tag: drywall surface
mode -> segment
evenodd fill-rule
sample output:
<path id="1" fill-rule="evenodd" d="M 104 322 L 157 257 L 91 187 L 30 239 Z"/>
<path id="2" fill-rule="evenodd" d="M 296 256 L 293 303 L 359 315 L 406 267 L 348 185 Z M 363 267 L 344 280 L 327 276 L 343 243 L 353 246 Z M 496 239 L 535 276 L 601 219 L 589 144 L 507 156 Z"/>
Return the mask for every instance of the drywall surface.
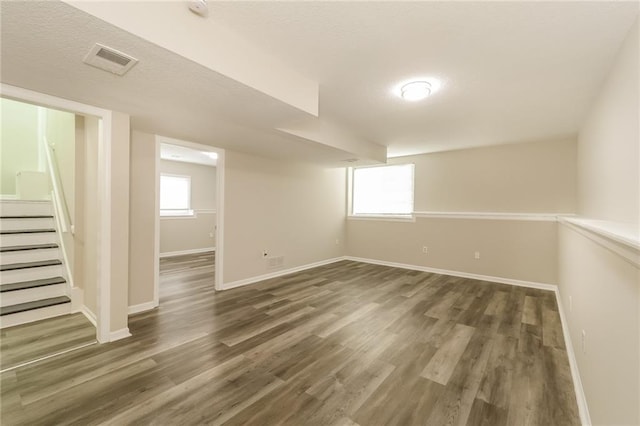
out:
<path id="1" fill-rule="evenodd" d="M 348 254 L 351 256 L 432 268 L 547 284 L 557 283 L 556 264 L 557 257 L 556 242 L 557 227 L 556 222 L 531 221 L 430 218 L 419 218 L 414 222 L 404 222 L 350 219 L 347 228 Z M 423 253 L 423 247 L 427 247 L 427 253 Z M 479 252 L 479 259 L 474 257 Z"/>
<path id="2" fill-rule="evenodd" d="M 98 237 L 101 212 L 98 206 L 98 158 L 99 120 L 94 117 L 84 117 L 84 160 L 83 173 L 84 177 L 83 192 L 84 203 L 83 210 L 83 220 L 76 223 L 76 252 L 82 251 L 82 287 L 84 291 L 84 304 L 93 314 L 97 316 L 98 266 L 99 262 L 98 253 L 98 247 L 99 241 Z"/>
<path id="3" fill-rule="evenodd" d="M 576 205 L 576 142 L 572 138 L 552 141 L 506 145 L 394 158 L 390 160 L 391 164 L 414 164 L 414 210 L 419 214 L 414 222 L 394 222 L 383 220 L 347 220 L 348 255 L 352 256 L 496 277 L 550 284 L 557 284 L 556 223 L 552 221 L 483 219 L 446 217 L 446 213 L 501 213 L 510 213 L 549 214 L 574 213 Z M 421 217 L 419 212 L 445 213 L 443 218 Z M 479 259 L 474 258 L 479 251 Z"/>
<path id="4" fill-rule="evenodd" d="M 640 269 L 622 257 L 566 225 L 561 225 L 559 231 L 559 289 L 584 390 L 593 425 L 632 425 L 639 424 L 638 402 L 640 398 L 640 326 L 639 322 L 640 308 Z M 583 329 L 585 333 L 585 343 L 582 347 Z"/>
<path id="5" fill-rule="evenodd" d="M 640 313 L 640 271 L 640 254 L 632 247 L 624 247 L 590 231 L 579 232 L 573 227 L 562 225 L 559 234 L 559 288 L 591 418 L 594 425 L 627 425 L 640 423 Z M 632 229 L 639 226 L 640 219 L 640 159 L 638 63 L 639 59 L 638 26 L 637 20 L 621 49 L 581 129 L 578 142 L 579 217 L 606 221 Z M 616 250 L 621 248 L 635 254 L 636 262 L 630 261 L 635 255 L 623 257 Z M 586 335 L 584 350 L 581 343 L 583 329 Z"/>
<path id="6" fill-rule="evenodd" d="M 273 272 L 334 258 L 344 255 L 346 196 L 346 177 L 344 169 L 325 169 L 262 158 L 227 150 L 225 161 L 225 205 L 224 284 Z M 267 251 L 267 258 L 283 256 L 283 266 L 269 269 L 268 259 L 263 258 L 263 251 Z"/>
<path id="7" fill-rule="evenodd" d="M 578 147 L 579 195 L 579 212 L 581 216 L 606 220 L 637 223 L 640 218 L 640 157 L 639 68 L 638 23 L 636 22 L 620 51 L 616 60 L 580 131 Z"/>
<path id="8" fill-rule="evenodd" d="M 109 237 L 111 246 L 110 263 L 110 331 L 114 332 L 126 329 L 128 324 L 129 255 L 129 196 L 130 172 L 129 168 L 130 162 L 130 117 L 123 113 L 113 111 L 111 126 L 111 160 L 109 173 L 111 178 L 110 187 L 111 209 Z"/>
<path id="9" fill-rule="evenodd" d="M 154 135 L 133 131 L 131 135 L 130 160 L 130 211 L 129 215 L 130 225 L 129 252 L 129 277 L 128 302 L 130 306 L 153 302 L 154 298 L 155 262 L 155 224 L 157 219 L 156 202 L 156 144 Z"/>
<path id="10" fill-rule="evenodd" d="M 533 213 L 574 213 L 576 206 L 576 141 L 572 139 L 557 140 L 495 146 L 394 158 L 388 161 L 393 164 L 415 163 L 415 191 L 414 210 L 437 212 L 510 212 Z"/>
<path id="11" fill-rule="evenodd" d="M 197 164 L 173 161 L 160 160 L 160 173 L 191 177 L 191 207 L 194 211 L 195 215 L 191 217 L 161 217 L 160 222 L 160 254 L 175 253 L 192 250 L 214 249 L 216 245 L 216 168 Z"/>
<path id="12" fill-rule="evenodd" d="M 33 105 L 2 98 L 0 102 L 1 115 L 0 140 L 0 171 L 1 175 L 0 188 L 0 194 L 7 195 L 16 195 L 16 173 L 23 171 L 44 171 L 44 163 L 40 157 L 38 135 L 38 107 Z"/>

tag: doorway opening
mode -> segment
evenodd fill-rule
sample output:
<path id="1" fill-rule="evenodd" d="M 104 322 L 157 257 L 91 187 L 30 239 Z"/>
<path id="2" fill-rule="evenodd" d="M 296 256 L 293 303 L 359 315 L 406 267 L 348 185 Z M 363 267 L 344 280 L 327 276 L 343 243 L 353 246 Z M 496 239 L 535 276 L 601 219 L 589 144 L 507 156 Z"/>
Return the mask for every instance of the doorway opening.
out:
<path id="1" fill-rule="evenodd" d="M 154 290 L 154 298 L 157 305 L 161 305 L 165 299 L 179 298 L 181 294 L 189 294 L 189 285 L 212 291 L 219 289 L 222 279 L 223 203 L 224 150 L 205 145 L 165 137 L 157 135 L 156 140 L 156 215 L 156 276 Z"/>
<path id="2" fill-rule="evenodd" d="M 0 141 L 2 180 L 0 191 L 0 323 L 3 335 L 1 371 L 60 353 L 96 343 L 98 301 L 98 172 L 98 157 L 101 121 L 99 117 L 52 108 L 16 99 L 1 97 L 0 102 L 2 113 L 2 135 Z"/>

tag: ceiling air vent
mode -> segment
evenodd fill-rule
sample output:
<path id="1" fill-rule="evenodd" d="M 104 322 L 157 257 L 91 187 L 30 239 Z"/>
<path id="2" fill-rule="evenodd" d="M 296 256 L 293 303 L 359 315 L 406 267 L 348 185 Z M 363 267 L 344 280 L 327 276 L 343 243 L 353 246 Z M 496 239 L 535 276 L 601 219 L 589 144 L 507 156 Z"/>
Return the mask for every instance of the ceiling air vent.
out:
<path id="1" fill-rule="evenodd" d="M 96 43 L 85 57 L 83 62 L 94 67 L 122 76 L 132 68 L 138 61 L 138 60 L 131 56 L 109 47 Z"/>

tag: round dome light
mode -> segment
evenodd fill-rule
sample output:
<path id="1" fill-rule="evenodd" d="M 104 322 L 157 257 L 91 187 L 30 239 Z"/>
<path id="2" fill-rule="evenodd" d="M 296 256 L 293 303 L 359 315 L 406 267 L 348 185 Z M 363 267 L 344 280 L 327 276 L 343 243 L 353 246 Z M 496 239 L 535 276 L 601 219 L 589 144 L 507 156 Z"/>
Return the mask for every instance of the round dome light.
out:
<path id="1" fill-rule="evenodd" d="M 432 91 L 432 87 L 430 83 L 426 81 L 413 81 L 403 85 L 400 89 L 400 94 L 403 99 L 409 101 L 416 101 L 421 100 L 429 96 Z"/>

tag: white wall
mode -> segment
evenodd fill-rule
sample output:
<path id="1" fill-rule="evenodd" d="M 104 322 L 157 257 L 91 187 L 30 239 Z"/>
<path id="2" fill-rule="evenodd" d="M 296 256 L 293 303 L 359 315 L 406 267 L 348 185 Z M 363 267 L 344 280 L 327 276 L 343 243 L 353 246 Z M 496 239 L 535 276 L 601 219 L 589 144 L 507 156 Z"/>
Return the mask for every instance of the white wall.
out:
<path id="1" fill-rule="evenodd" d="M 415 211 L 475 212 L 567 213 L 574 213 L 576 208 L 576 138 L 494 146 L 404 157 L 393 159 L 391 163 L 415 163 Z"/>
<path id="2" fill-rule="evenodd" d="M 326 169 L 263 158 L 226 150 L 225 167 L 225 203 L 224 284 L 273 272 L 262 257 L 263 249 L 271 256 L 284 256 L 284 269 L 290 268 L 330 259 L 344 255 L 346 196 L 346 177 L 344 169 Z"/>
<path id="3" fill-rule="evenodd" d="M 130 306 L 154 303 L 154 284 L 156 268 L 155 238 L 156 230 L 155 223 L 157 214 L 156 207 L 156 162 L 158 153 L 156 148 L 155 135 L 135 131 L 131 133 L 130 167 L 130 206 L 129 275 L 128 302 Z"/>
<path id="4" fill-rule="evenodd" d="M 193 250 L 199 250 L 214 249 L 216 245 L 216 168 L 197 164 L 173 161 L 160 160 L 160 173 L 191 176 L 191 207 L 195 212 L 195 217 L 162 217 L 160 221 L 160 254 L 175 253 Z"/>
<path id="5" fill-rule="evenodd" d="M 596 235 L 562 224 L 559 234 L 559 288 L 593 425 L 628 425 L 640 423 L 640 286 L 640 253 L 635 249 L 635 262 L 627 260 L 609 248 L 614 247 L 633 252 L 632 248 L 618 245 Z M 588 114 L 580 132 L 578 144 L 579 198 L 579 215 L 584 218 L 604 220 L 632 229 L 640 223 L 639 193 L 640 171 L 639 105 L 638 92 L 639 60 L 638 25 L 636 21 Z M 586 335 L 584 352 L 581 343 L 583 329 Z"/>
<path id="6" fill-rule="evenodd" d="M 98 276 L 98 243 L 99 217 L 100 213 L 98 207 L 98 150 L 99 120 L 94 117 L 83 117 L 83 129 L 76 134 L 83 134 L 83 175 L 82 196 L 84 200 L 82 215 L 78 219 L 75 226 L 76 256 L 76 275 L 78 279 L 75 284 L 84 289 L 84 303 L 94 316 L 98 315 L 97 304 L 98 290 L 97 286 Z"/>
<path id="7" fill-rule="evenodd" d="M 395 158 L 390 163 L 415 163 L 414 210 L 430 212 L 573 213 L 575 209 L 576 161 L 576 142 L 570 139 L 498 146 Z M 495 277 L 549 284 L 557 284 L 557 227 L 556 222 L 417 217 L 415 222 L 396 222 L 377 220 L 348 220 L 348 252 L 351 256 Z M 423 254 L 422 247 L 428 246 L 428 254 Z M 475 251 L 480 251 L 480 259 L 475 259 Z"/>
<path id="8" fill-rule="evenodd" d="M 128 323 L 129 258 L 129 221 L 130 161 L 130 116 L 113 110 L 111 126 L 111 163 L 108 172 L 111 178 L 109 189 L 109 194 L 111 201 L 111 210 L 110 227 L 108 237 L 111 243 L 109 256 L 110 262 L 110 300 L 108 305 L 110 310 L 110 332 L 121 332 L 127 329 Z"/>

